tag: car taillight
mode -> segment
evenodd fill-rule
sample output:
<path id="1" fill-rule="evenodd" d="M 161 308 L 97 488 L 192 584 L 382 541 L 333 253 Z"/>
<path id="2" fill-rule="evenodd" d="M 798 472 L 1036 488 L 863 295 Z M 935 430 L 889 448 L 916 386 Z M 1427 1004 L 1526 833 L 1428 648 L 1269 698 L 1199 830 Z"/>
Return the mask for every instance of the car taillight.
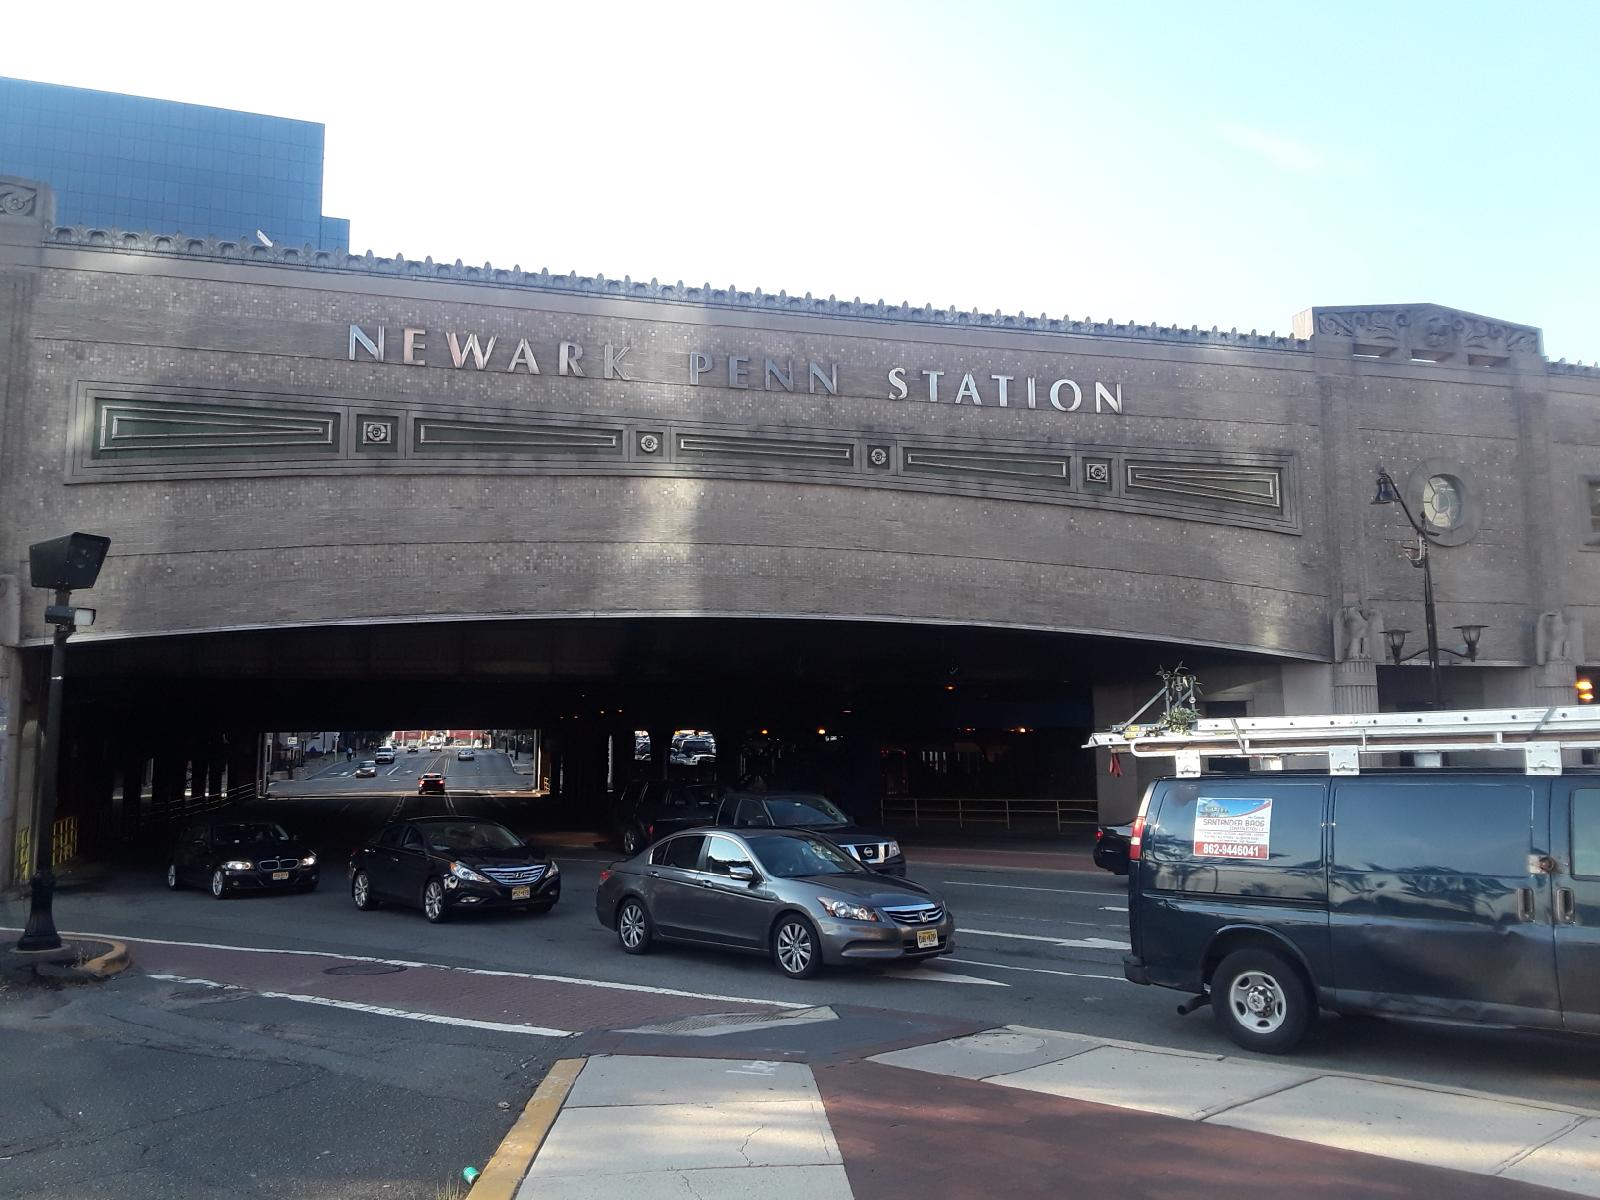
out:
<path id="1" fill-rule="evenodd" d="M 611 877 L 612 873 L 611 869 L 601 869 L 599 876 L 599 882 L 603 884 L 605 882 Z"/>
<path id="2" fill-rule="evenodd" d="M 1095 832 L 1095 840 L 1097 842 L 1103 839 L 1104 833 L 1103 828 L 1097 828 Z"/>
<path id="3" fill-rule="evenodd" d="M 1142 838 L 1145 822 L 1145 817 L 1142 813 L 1136 817 L 1132 827 L 1129 842 L 1128 857 L 1130 861 L 1141 861 Z"/>
<path id="4" fill-rule="evenodd" d="M 652 824 L 647 826 L 646 833 L 647 831 L 647 837 L 652 840 L 654 839 L 654 826 Z"/>

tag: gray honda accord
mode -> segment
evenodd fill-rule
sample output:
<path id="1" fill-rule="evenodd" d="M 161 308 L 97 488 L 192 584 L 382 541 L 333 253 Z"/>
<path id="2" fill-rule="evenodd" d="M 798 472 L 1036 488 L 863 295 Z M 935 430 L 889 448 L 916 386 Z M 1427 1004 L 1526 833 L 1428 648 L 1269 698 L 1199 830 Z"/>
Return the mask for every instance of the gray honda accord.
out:
<path id="1" fill-rule="evenodd" d="M 810 978 L 825 964 L 926 958 L 951 952 L 955 923 L 939 896 L 915 883 L 874 873 L 824 837 L 800 830 L 717 830 L 688 831 L 660 840 L 646 850 L 601 872 L 595 910 L 601 924 L 614 931 L 627 953 L 644 954 L 655 941 L 675 941 L 770 954 L 780 971 L 793 978 Z"/>

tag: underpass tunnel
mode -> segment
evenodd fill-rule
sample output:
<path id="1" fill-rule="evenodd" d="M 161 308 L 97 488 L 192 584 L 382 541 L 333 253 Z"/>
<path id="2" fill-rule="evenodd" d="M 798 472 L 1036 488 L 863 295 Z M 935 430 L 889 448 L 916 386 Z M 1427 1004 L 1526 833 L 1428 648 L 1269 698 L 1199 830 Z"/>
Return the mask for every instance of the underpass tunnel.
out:
<path id="1" fill-rule="evenodd" d="M 821 792 L 863 825 L 937 827 L 955 812 L 974 826 L 1055 835 L 1065 819 L 1093 823 L 1106 785 L 1083 742 L 1092 729 L 1132 711 L 1097 711 L 1097 698 L 1148 695 L 1159 686 L 1155 669 L 1182 661 L 1203 673 L 1278 672 L 1262 658 L 1165 644 L 1018 630 L 839 621 L 591 618 L 268 630 L 73 644 L 69 654 L 64 750 L 58 811 L 81 857 L 142 860 L 160 855 L 176 824 L 194 813 L 255 800 L 275 765 L 267 735 L 281 748 L 288 730 L 367 731 L 470 729 L 510 731 L 537 750 L 514 783 L 495 789 L 520 831 L 581 830 L 605 837 L 612 800 L 635 778 L 676 778 Z M 27 653 L 23 707 L 36 713 L 44 684 L 44 652 Z M 34 754 L 25 754 L 24 796 L 34 792 Z M 695 739 L 699 753 L 674 753 L 674 736 Z M 396 775 L 382 789 L 405 790 L 412 780 Z M 26 875 L 13 854 L 12 879 Z"/>

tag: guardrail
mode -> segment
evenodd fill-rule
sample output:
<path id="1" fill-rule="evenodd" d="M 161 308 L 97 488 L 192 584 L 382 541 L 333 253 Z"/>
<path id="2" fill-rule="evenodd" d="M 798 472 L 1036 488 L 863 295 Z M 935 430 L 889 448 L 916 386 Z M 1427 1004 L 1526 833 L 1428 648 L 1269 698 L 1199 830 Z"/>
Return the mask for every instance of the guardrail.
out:
<path id="1" fill-rule="evenodd" d="M 236 803 L 255 798 L 258 794 L 254 780 L 229 788 L 217 795 L 194 795 L 186 792 L 163 802 L 152 796 L 150 806 L 144 811 L 144 820 L 152 823 L 181 821 L 194 816 L 211 813 Z"/>
<path id="2" fill-rule="evenodd" d="M 78 849 L 78 819 L 75 815 L 56 819 L 53 825 L 52 848 L 52 868 L 62 865 L 76 856 Z M 33 856 L 30 827 L 18 831 L 15 838 L 15 850 L 16 854 L 14 879 L 20 884 L 31 879 L 33 872 Z"/>
<path id="3" fill-rule="evenodd" d="M 1057 832 L 1096 826 L 1099 820 L 1097 803 L 1092 800 L 1008 799 L 949 799 L 893 797 L 883 799 L 880 809 L 881 821 L 888 828 L 922 828 L 932 826 L 981 829 L 1030 830 L 1053 829 Z"/>

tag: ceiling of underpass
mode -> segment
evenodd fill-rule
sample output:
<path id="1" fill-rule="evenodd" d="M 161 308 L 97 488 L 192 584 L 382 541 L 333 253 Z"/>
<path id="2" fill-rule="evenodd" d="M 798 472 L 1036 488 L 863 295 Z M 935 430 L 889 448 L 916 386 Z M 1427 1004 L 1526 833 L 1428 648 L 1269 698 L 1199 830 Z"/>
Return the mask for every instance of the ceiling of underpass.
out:
<path id="1" fill-rule="evenodd" d="M 78 711 L 131 726 L 169 723 L 219 728 L 535 727 L 570 717 L 620 716 L 623 722 L 709 723 L 719 716 L 739 714 L 756 723 L 807 722 L 837 710 L 893 713 L 898 720 L 1073 725 L 1085 724 L 1090 687 L 1098 679 L 1148 678 L 1154 691 L 1156 667 L 1242 659 L 1245 655 L 1159 643 L 990 628 L 889 623 L 668 618 L 578 619 L 303 628 L 96 642 L 87 639 L 70 648 L 68 703 Z"/>

